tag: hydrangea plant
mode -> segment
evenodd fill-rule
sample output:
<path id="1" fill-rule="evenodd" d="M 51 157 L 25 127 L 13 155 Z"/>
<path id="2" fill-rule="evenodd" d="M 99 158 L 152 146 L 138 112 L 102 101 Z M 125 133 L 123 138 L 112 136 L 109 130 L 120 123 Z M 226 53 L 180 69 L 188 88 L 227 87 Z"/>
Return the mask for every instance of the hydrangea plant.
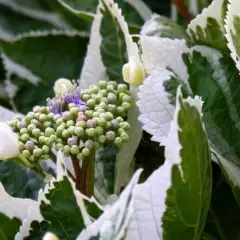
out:
<path id="1" fill-rule="evenodd" d="M 239 59 L 240 55 L 238 40 L 239 35 L 240 3 L 236 0 L 215 0 L 191 21 L 186 29 L 165 17 L 154 14 L 151 18 L 148 9 L 140 0 L 131 5 L 146 20 L 139 34 L 134 33 L 130 18 L 126 21 L 121 10 L 124 6 L 121 1 L 105 0 L 97 1 L 96 14 L 83 12 L 84 6 L 79 1 L 58 0 L 59 8 L 71 23 L 77 24 L 77 19 L 91 19 L 92 23 L 86 55 L 79 79 L 66 79 L 64 75 L 54 83 L 54 96 L 47 97 L 42 105 L 36 106 L 24 115 L 15 116 L 0 125 L 0 159 L 5 162 L 16 163 L 32 171 L 35 175 L 44 180 L 35 199 L 11 196 L 5 187 L 0 183 L 0 239 L 37 239 L 42 240 L 73 239 L 80 240 L 95 239 L 110 240 L 155 239 L 214 240 L 239 239 L 240 201 L 239 109 L 240 69 Z M 24 56 L 18 54 L 35 39 L 39 45 L 42 39 L 38 39 L 36 31 L 17 37 L 11 41 L 1 40 L 2 55 L 9 77 L 16 75 L 36 79 L 35 71 L 41 81 L 42 72 Z M 151 139 L 164 149 L 164 164 L 159 157 L 159 165 L 145 181 L 140 180 L 142 169 L 134 170 L 135 154 L 140 144 L 143 131 L 151 135 Z M 70 69 L 74 50 L 67 61 Z M 114 166 L 110 170 L 105 167 L 110 163 Z M 17 3 L 12 0 L 8 4 L 12 6 Z M 192 6 L 191 14 L 197 9 Z M 31 51 L 26 51 L 27 55 L 31 56 Z M 108 185 L 112 180 L 112 190 Z M 58 34 L 54 34 L 57 40 Z"/>

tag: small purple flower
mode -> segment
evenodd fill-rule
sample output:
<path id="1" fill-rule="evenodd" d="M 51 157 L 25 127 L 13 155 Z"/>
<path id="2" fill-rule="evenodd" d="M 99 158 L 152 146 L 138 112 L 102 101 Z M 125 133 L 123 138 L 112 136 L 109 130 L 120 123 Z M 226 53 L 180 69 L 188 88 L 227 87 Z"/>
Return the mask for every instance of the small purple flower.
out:
<path id="1" fill-rule="evenodd" d="M 47 104 L 49 108 L 50 111 L 55 114 L 59 114 L 62 115 L 63 105 L 64 102 L 63 101 L 60 97 L 59 99 L 49 99 L 47 100 Z"/>
<path id="2" fill-rule="evenodd" d="M 87 104 L 87 103 L 81 100 L 81 98 L 80 87 L 78 86 L 75 91 L 74 93 L 69 92 L 65 95 L 64 100 L 65 102 L 69 104 L 72 103 L 76 104 L 77 107 L 82 111 L 84 111 L 88 109 Z"/>

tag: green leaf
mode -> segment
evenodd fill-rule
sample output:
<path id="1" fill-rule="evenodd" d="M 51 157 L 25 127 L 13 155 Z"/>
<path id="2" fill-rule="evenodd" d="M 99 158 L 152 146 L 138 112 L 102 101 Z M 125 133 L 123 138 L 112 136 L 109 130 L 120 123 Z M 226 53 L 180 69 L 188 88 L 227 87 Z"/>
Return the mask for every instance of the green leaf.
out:
<path id="1" fill-rule="evenodd" d="M 170 19 L 166 17 L 155 14 L 143 25 L 141 32 L 142 35 L 153 36 L 165 38 L 176 39 L 183 39 L 190 40 L 188 34 L 187 36 L 186 30 L 176 23 Z"/>
<path id="2" fill-rule="evenodd" d="M 188 26 L 188 32 L 191 36 L 193 41 L 197 44 L 201 45 L 205 45 L 211 47 L 227 52 L 228 50 L 227 46 L 227 42 L 225 36 L 224 24 L 222 20 L 222 10 L 223 6 L 225 6 L 224 0 L 214 0 L 208 8 L 204 9 L 202 13 L 197 16 L 194 20 L 192 20 Z"/>
<path id="3" fill-rule="evenodd" d="M 1 5 L 0 10 L 0 38 L 6 40 L 11 40 L 25 33 L 26 32 L 42 30 L 48 30 L 57 29 L 56 27 L 47 22 L 36 20 L 38 19 L 31 18 L 20 13 L 12 10 L 11 9 Z"/>
<path id="4" fill-rule="evenodd" d="M 10 218 L 6 216 L 5 215 L 0 213 L 0 236 L 1 240 L 13 240 L 15 236 L 15 235 L 18 231 L 21 224 L 21 221 L 18 219 L 14 217 L 15 218 Z"/>
<path id="5" fill-rule="evenodd" d="M 135 191 L 135 197 L 134 212 L 128 228 L 127 239 L 135 239 L 139 238 L 146 239 L 179 239 L 179 235 L 183 239 L 199 239 L 202 232 L 207 215 L 211 193 L 211 158 L 207 138 L 202 121 L 202 103 L 199 97 L 183 99 L 180 90 L 178 90 L 177 99 L 177 104 L 174 119 L 171 124 L 171 129 L 165 143 L 165 161 L 164 165 L 154 172 L 145 183 L 138 186 Z"/>
<path id="6" fill-rule="evenodd" d="M 76 239 L 80 231 L 84 229 L 87 225 L 91 223 L 93 219 L 98 218 L 102 212 L 100 205 L 93 199 L 88 199 L 75 189 L 75 185 L 67 175 L 65 166 L 63 153 L 59 151 L 57 159 L 57 179 L 52 179 L 46 186 L 43 192 L 39 193 L 40 212 L 43 219 L 39 221 L 39 219 L 35 220 L 29 220 L 28 224 L 24 223 L 28 226 L 27 232 L 24 225 L 19 234 L 19 235 L 25 239 L 37 239 L 41 240 L 46 232 L 53 232 L 61 239 Z"/>
<path id="7" fill-rule="evenodd" d="M 239 12 L 240 6 L 239 1 L 234 0 L 232 1 L 231 1 L 229 5 L 226 19 L 226 23 L 225 27 L 226 31 L 226 37 L 228 41 L 228 46 L 231 52 L 231 55 L 236 64 L 237 67 L 240 72 L 240 63 L 239 59 L 240 53 L 240 43 L 239 39 L 240 29 L 239 25 L 240 23 L 240 17 Z"/>
<path id="8" fill-rule="evenodd" d="M 189 83 L 193 93 L 201 96 L 205 104 L 203 109 L 205 126 L 211 143 L 211 147 L 222 157 L 221 165 L 225 170 L 234 188 L 238 188 L 233 191 L 238 192 L 236 196 L 239 202 L 239 184 L 238 176 L 235 172 L 240 168 L 240 161 L 239 144 L 240 140 L 239 117 L 240 112 L 239 109 L 239 97 L 238 92 L 240 88 L 240 83 L 239 85 L 240 78 L 239 74 L 233 63 L 232 59 L 227 56 L 223 56 L 217 52 L 213 53 L 211 49 L 207 49 L 206 54 L 195 51 L 194 50 L 191 56 L 184 55 L 185 62 L 188 68 L 189 79 Z"/>
<path id="9" fill-rule="evenodd" d="M 101 52 L 102 60 L 106 69 L 107 75 L 111 81 L 113 80 L 119 83 L 123 82 L 122 71 L 122 67 L 127 61 L 126 50 L 126 46 L 124 36 L 120 26 L 116 19 L 103 1 L 103 6 L 101 11 L 103 16 L 102 19 L 100 32 L 102 37 L 101 48 L 100 46 Z"/>
<path id="10" fill-rule="evenodd" d="M 39 189 L 41 189 L 44 185 L 43 179 L 36 173 L 31 170 L 26 168 L 19 164 L 12 161 L 8 161 L 10 162 L 0 162 L 0 181 L 3 185 L 5 188 L 6 192 L 8 192 L 11 196 L 15 197 L 24 198 L 29 198 L 36 199 L 38 194 Z"/>

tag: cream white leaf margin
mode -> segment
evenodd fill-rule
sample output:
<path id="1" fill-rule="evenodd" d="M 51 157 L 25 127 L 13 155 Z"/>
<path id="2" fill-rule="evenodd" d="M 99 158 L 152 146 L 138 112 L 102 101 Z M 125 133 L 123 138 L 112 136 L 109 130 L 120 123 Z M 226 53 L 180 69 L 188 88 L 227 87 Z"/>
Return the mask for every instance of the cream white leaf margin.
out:
<path id="1" fill-rule="evenodd" d="M 188 28 L 188 33 L 191 34 L 190 31 L 191 29 L 195 33 L 198 26 L 202 29 L 204 34 L 206 34 L 205 29 L 207 29 L 207 19 L 210 18 L 214 18 L 218 23 L 220 27 L 223 34 L 223 35 L 225 34 L 224 27 L 222 23 L 222 7 L 224 0 L 213 0 L 209 7 L 205 8 L 202 12 L 201 14 L 200 14 L 189 23 Z M 194 0 L 189 0 L 192 1 Z"/>
<path id="2" fill-rule="evenodd" d="M 139 121 L 143 124 L 143 129 L 149 133 L 154 136 L 150 140 L 156 141 L 162 144 L 164 144 L 165 139 L 168 135 L 170 127 L 170 124 L 173 118 L 175 107 L 169 103 L 169 94 L 165 91 L 164 86 L 164 82 L 174 77 L 173 73 L 165 69 L 157 68 L 152 73 L 144 82 L 144 84 L 140 86 L 139 99 L 137 103 L 140 111 Z"/>
<path id="3" fill-rule="evenodd" d="M 83 89 L 87 88 L 91 85 L 93 84 L 97 84 L 101 79 L 105 79 L 106 77 L 106 70 L 101 58 L 100 48 L 102 39 L 100 32 L 101 23 L 102 19 L 102 14 L 100 10 L 102 6 L 101 2 L 100 2 L 95 16 L 92 24 L 90 36 L 90 41 L 88 47 L 87 53 L 85 59 L 80 78 L 80 84 Z"/>
<path id="4" fill-rule="evenodd" d="M 27 199 L 15 198 L 9 195 L 5 190 L 2 184 L 0 182 L 0 212 L 10 218 L 16 217 L 21 220 L 23 221 L 28 215 L 29 210 L 30 208 L 38 206 L 38 204 L 36 201 L 29 199 Z"/>
<path id="5" fill-rule="evenodd" d="M 106 208 L 104 212 L 94 223 L 90 225 L 84 230 L 80 234 L 77 240 L 85 240 L 90 239 L 99 235 L 100 233 L 99 239 L 109 239 L 120 240 L 124 236 L 131 216 L 133 209 L 133 193 L 138 181 L 140 175 L 143 170 L 138 170 L 132 178 L 130 182 L 122 193 L 119 198 L 113 205 Z"/>
<path id="6" fill-rule="evenodd" d="M 127 232 L 126 240 L 137 239 L 163 239 L 162 218 L 166 209 L 166 205 L 165 203 L 167 196 L 167 191 L 171 186 L 171 174 L 173 165 L 178 165 L 181 172 L 181 162 L 180 151 L 182 147 L 179 141 L 178 131 L 180 131 L 178 124 L 178 116 L 180 109 L 179 99 L 176 105 L 176 110 L 174 114 L 174 118 L 171 123 L 171 127 L 169 132 L 168 137 L 165 142 L 165 162 L 163 166 L 162 166 L 152 174 L 146 182 L 137 186 L 134 193 L 134 211 L 130 221 L 129 226 Z M 199 111 L 200 115 L 202 115 L 202 101 L 197 95 L 194 99 L 190 98 L 182 99 L 183 102 L 188 102 L 191 106 L 195 108 Z M 181 93 L 180 88 L 178 88 L 177 95 L 177 99 L 181 98 Z"/>
<path id="7" fill-rule="evenodd" d="M 238 69 L 240 72 L 240 58 L 239 54 L 240 50 L 238 49 L 237 51 L 236 47 L 238 47 L 234 45 L 232 33 L 234 35 L 239 35 L 239 33 L 237 33 L 234 24 L 234 17 L 240 17 L 240 1 L 236 0 L 230 0 L 228 5 L 228 9 L 225 21 L 226 36 L 228 43 L 228 48 L 230 49 L 232 58 L 235 62 Z"/>

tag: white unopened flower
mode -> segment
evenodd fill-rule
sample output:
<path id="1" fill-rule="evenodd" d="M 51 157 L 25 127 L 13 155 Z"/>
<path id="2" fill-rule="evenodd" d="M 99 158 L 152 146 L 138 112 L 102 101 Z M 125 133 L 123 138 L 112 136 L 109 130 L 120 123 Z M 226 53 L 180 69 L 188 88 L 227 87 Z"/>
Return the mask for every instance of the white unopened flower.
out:
<path id="1" fill-rule="evenodd" d="M 47 232 L 43 238 L 43 240 L 59 240 L 59 239 L 55 234 L 48 232 L 48 234 Z"/>
<path id="2" fill-rule="evenodd" d="M 130 58 L 129 63 L 125 64 L 122 69 L 122 73 L 123 75 L 124 81 L 129 83 L 130 85 L 137 86 L 141 85 L 145 77 L 145 73 L 144 68 L 142 63 L 137 57 L 133 56 L 131 57 Z"/>
<path id="3" fill-rule="evenodd" d="M 15 157 L 20 154 L 19 150 L 17 134 L 12 131 L 12 130 L 6 123 L 0 122 L 0 160 L 7 160 L 7 159 Z"/>
<path id="4" fill-rule="evenodd" d="M 57 80 L 56 81 L 54 85 L 54 91 L 57 97 L 58 96 L 62 96 L 67 93 L 69 92 L 73 92 L 75 90 L 75 86 L 72 84 L 70 80 L 63 78 L 61 78 Z"/>

